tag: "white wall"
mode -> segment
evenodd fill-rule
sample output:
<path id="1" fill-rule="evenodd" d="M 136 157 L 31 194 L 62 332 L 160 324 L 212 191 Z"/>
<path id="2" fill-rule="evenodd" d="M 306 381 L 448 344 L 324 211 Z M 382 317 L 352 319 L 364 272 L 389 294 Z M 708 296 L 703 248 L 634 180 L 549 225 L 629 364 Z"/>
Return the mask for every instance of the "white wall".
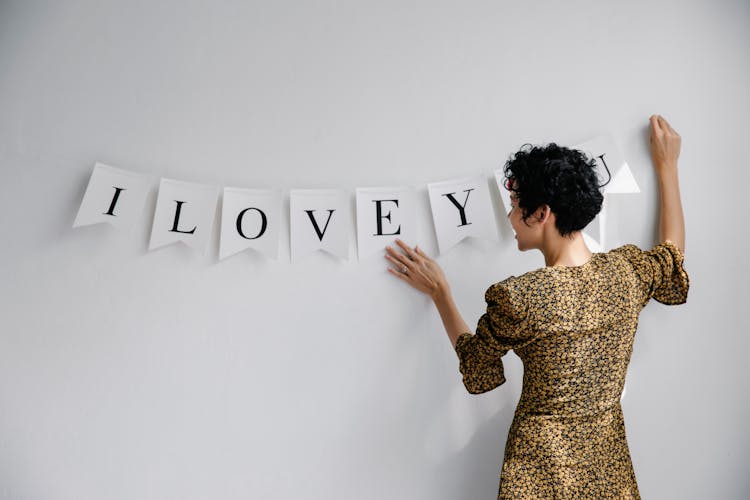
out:
<path id="1" fill-rule="evenodd" d="M 462 386 L 456 358 L 432 303 L 385 272 L 385 258 L 357 262 L 353 221 L 351 260 L 345 263 L 320 252 L 300 262 L 289 263 L 287 218 L 278 263 L 249 252 L 218 262 L 218 230 L 205 258 L 177 245 L 147 253 L 153 196 L 135 232 L 122 234 L 106 226 L 70 228 L 95 160 L 146 173 L 221 186 L 270 187 L 291 188 L 338 187 L 352 191 L 359 186 L 414 184 L 422 190 L 419 245 L 436 254 L 425 186 L 429 182 L 494 170 L 524 142 L 574 144 L 609 129 L 619 142 L 644 193 L 611 201 L 608 248 L 625 241 L 648 247 L 656 242 L 658 193 L 647 151 L 648 115 L 663 113 L 683 136 L 681 183 L 687 232 L 686 263 L 692 285 L 687 305 L 668 307 L 652 301 L 642 313 L 623 403 L 630 448 L 644 499 L 737 499 L 750 497 L 750 406 L 748 384 L 747 248 L 745 187 L 750 179 L 746 157 L 750 103 L 750 4 L 746 1 L 514 2 L 381 1 L 373 2 L 4 1 L 0 5 L 0 209 L 3 233 L 0 258 L 0 499 L 32 499 L 487 499 L 495 497 L 505 438 L 520 391 L 522 365 L 512 352 L 506 357 L 508 384 L 482 396 L 469 395 Z M 543 266 L 540 252 L 519 253 L 502 212 L 497 211 L 501 243 L 464 243 L 440 259 L 466 321 L 473 327 L 484 309 L 483 292 L 493 282 Z"/>

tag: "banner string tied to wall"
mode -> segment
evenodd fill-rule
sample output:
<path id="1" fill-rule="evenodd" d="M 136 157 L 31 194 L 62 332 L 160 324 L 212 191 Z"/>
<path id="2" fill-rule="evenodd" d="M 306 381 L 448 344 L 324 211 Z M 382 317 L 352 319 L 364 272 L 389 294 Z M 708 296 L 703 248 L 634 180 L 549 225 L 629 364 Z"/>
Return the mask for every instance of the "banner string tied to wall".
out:
<path id="1" fill-rule="evenodd" d="M 256 189 L 236 187 L 220 187 L 161 177 L 159 184 L 148 250 L 153 250 L 179 241 L 205 254 L 209 242 L 218 201 L 221 193 L 219 261 L 251 248 L 269 258 L 278 259 L 283 203 L 283 195 L 281 189 Z M 427 183 L 427 191 L 440 255 L 444 254 L 468 236 L 497 241 L 498 235 L 487 178 L 481 175 Z M 349 193 L 339 189 L 291 189 L 289 199 L 291 259 L 295 261 L 317 250 L 323 250 L 344 260 L 349 257 Z M 414 241 L 417 236 L 417 190 L 409 186 L 391 187 L 360 187 L 355 189 L 358 256 L 360 261 L 382 250 L 397 238 Z M 148 196 L 156 183 L 154 177 L 96 162 L 73 225 L 77 227 L 107 222 L 117 228 L 132 228 L 143 210 Z M 611 134 L 605 134 L 574 147 L 595 160 L 604 195 L 635 193 L 641 193 L 638 184 Z M 606 203 L 583 232 L 584 238 L 593 251 L 603 251 L 606 234 Z M 506 187 L 503 169 L 494 170 L 494 180 L 506 213 L 511 209 L 510 194 Z"/>

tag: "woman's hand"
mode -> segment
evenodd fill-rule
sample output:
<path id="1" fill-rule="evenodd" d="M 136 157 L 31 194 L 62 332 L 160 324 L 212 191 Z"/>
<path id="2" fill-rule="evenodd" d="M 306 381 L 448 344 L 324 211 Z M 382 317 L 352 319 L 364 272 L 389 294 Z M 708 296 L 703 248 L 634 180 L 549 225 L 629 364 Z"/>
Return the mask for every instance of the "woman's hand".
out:
<path id="1" fill-rule="evenodd" d="M 435 303 L 446 331 L 454 348 L 461 333 L 471 331 L 461 316 L 450 293 L 448 283 L 440 266 L 431 258 L 426 255 L 416 245 L 413 250 L 399 239 L 395 241 L 400 246 L 404 253 L 400 253 L 386 245 L 387 255 L 384 257 L 396 265 L 396 270 L 389 267 L 388 271 L 406 282 L 413 287 L 429 295 Z"/>
<path id="2" fill-rule="evenodd" d="M 391 246 L 386 246 L 387 255 L 384 257 L 394 264 L 395 268 L 388 267 L 388 271 L 406 282 L 413 287 L 434 299 L 448 290 L 448 284 L 444 274 L 438 263 L 424 253 L 416 246 L 412 249 L 400 240 L 395 240 L 404 253 L 397 252 Z"/>
<path id="3" fill-rule="evenodd" d="M 670 125 L 664 118 L 659 115 L 652 115 L 650 118 L 651 129 L 650 134 L 650 149 L 653 162 L 655 167 L 660 174 L 663 170 L 676 169 L 681 146 L 681 137 Z"/>

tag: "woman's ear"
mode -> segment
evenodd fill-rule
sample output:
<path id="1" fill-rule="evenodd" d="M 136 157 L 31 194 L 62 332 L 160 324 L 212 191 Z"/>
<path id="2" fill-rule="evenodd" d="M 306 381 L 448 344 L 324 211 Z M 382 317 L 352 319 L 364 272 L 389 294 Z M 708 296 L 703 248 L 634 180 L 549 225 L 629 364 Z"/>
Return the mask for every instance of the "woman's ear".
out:
<path id="1" fill-rule="evenodd" d="M 540 210 L 538 218 L 540 223 L 542 223 L 546 221 L 550 215 L 551 213 L 551 209 L 548 205 L 544 204 L 539 210 Z"/>

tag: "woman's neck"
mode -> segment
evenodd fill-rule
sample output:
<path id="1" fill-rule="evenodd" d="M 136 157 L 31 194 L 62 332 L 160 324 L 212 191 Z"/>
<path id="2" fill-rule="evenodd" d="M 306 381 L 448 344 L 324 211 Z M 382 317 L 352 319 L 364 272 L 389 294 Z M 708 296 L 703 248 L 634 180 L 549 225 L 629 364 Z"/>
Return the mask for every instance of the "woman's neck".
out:
<path id="1" fill-rule="evenodd" d="M 559 266 L 570 267 L 576 267 L 581 266 L 589 262 L 593 255 L 586 245 L 581 231 L 577 231 L 571 237 L 562 237 L 558 233 L 549 237 L 543 242 L 541 250 L 545 259 L 545 263 L 547 267 Z"/>

